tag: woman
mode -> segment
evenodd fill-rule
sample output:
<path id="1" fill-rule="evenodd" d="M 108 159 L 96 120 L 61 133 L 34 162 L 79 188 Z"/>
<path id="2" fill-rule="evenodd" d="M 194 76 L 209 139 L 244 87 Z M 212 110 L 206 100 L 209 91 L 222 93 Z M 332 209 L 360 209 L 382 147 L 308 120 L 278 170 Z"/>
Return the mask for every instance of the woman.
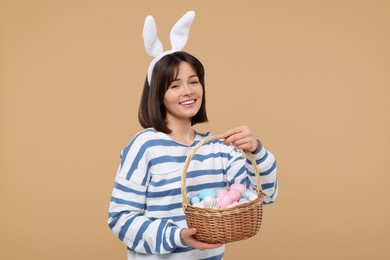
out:
<path id="1" fill-rule="evenodd" d="M 211 133 L 202 134 L 195 131 L 192 126 L 198 123 L 207 122 L 205 95 L 204 68 L 199 60 L 186 52 L 178 51 L 164 56 L 156 62 L 152 71 L 150 85 L 148 78 L 145 82 L 139 110 L 139 121 L 145 129 L 137 134 L 123 150 L 121 154 L 121 160 L 116 177 L 109 210 L 109 225 L 115 235 L 127 245 L 128 259 L 223 259 L 224 246 L 220 244 L 206 244 L 192 238 L 197 229 L 188 229 L 182 207 L 181 186 L 181 174 L 187 153 L 201 140 Z M 244 159 L 238 148 L 253 153 L 260 171 L 265 204 L 273 202 L 277 195 L 276 163 L 273 155 L 264 148 L 259 140 L 255 137 L 247 126 L 242 126 L 227 131 L 220 135 L 221 139 L 206 144 L 198 151 L 200 157 L 192 159 L 191 167 L 187 170 L 187 192 L 196 192 L 206 188 L 219 188 L 238 182 L 248 187 L 256 185 L 253 166 Z"/>

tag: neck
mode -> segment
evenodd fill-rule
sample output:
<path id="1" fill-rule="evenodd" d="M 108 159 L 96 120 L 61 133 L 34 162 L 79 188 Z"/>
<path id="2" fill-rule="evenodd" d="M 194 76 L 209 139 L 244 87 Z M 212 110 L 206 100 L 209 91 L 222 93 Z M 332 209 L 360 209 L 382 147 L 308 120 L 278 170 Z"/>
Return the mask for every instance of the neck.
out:
<path id="1" fill-rule="evenodd" d="M 168 120 L 167 124 L 168 128 L 172 131 L 169 135 L 172 139 L 180 143 L 188 145 L 192 144 L 194 140 L 195 136 L 194 130 L 192 129 L 190 120 L 177 121 L 173 122 Z"/>

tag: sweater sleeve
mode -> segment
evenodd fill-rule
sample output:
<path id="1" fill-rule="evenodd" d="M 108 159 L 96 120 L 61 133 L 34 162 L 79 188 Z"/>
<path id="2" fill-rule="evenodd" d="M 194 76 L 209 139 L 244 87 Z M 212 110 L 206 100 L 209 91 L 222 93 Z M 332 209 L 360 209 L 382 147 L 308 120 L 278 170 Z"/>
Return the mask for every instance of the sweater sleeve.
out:
<path id="1" fill-rule="evenodd" d="M 257 166 L 260 173 L 260 179 L 262 191 L 264 195 L 264 204 L 268 204 L 273 203 L 276 199 L 278 193 L 277 170 L 277 166 L 275 158 L 273 154 L 269 151 L 265 149 L 260 142 L 260 148 L 253 152 L 254 160 L 255 158 Z M 254 170 L 253 166 L 249 160 L 250 159 L 246 159 L 246 163 L 249 175 L 251 179 L 251 183 L 254 184 L 256 183 Z"/>
<path id="2" fill-rule="evenodd" d="M 278 185 L 276 172 L 277 170 L 276 161 L 274 155 L 263 147 L 264 146 L 260 143 L 260 148 L 253 152 L 254 159 L 256 160 L 256 166 L 260 173 L 260 180 L 262 191 L 264 195 L 264 204 L 269 204 L 274 202 L 277 196 L 278 192 Z M 254 167 L 249 159 L 245 159 L 241 153 L 234 148 L 228 160 L 228 165 L 227 170 L 229 185 L 235 182 L 238 182 L 244 184 L 248 187 L 249 185 L 256 189 L 256 178 L 255 174 Z"/>
<path id="3" fill-rule="evenodd" d="M 185 247 L 181 240 L 180 233 L 182 228 L 179 228 L 171 219 L 151 219 L 144 216 L 146 205 L 146 197 L 148 182 L 148 168 L 149 160 L 148 160 L 146 143 L 141 140 L 134 140 L 121 152 L 121 161 L 116 176 L 109 207 L 108 224 L 113 233 L 122 241 L 124 242 L 129 249 L 135 252 L 149 254 L 164 254 L 172 252 L 178 247 Z"/>

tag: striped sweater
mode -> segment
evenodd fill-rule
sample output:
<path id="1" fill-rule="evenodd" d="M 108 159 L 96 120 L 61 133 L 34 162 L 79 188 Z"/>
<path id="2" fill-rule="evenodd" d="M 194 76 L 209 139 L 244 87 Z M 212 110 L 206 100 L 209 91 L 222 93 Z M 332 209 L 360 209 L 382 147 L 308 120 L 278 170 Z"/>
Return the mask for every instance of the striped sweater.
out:
<path id="1" fill-rule="evenodd" d="M 184 245 L 180 236 L 180 231 L 187 227 L 184 213 L 182 208 L 181 185 L 181 178 L 183 166 L 188 153 L 199 141 L 210 135 L 197 133 L 193 144 L 188 146 L 175 142 L 168 135 L 149 128 L 138 133 L 126 147 L 121 151 L 121 161 L 116 176 L 110 203 L 108 224 L 113 233 L 127 246 L 128 259 L 223 259 L 224 246 L 215 249 L 200 251 Z M 232 146 L 223 144 L 221 140 L 215 140 L 203 145 L 193 157 L 187 171 L 186 184 L 188 193 L 199 191 L 206 188 L 224 187 L 236 182 L 244 184 L 248 187 L 256 185 L 255 175 L 251 163 L 243 157 L 241 152 Z M 253 153 L 260 172 L 261 183 L 264 196 L 264 204 L 272 203 L 276 199 L 277 193 L 276 164 L 274 156 L 262 146 Z"/>

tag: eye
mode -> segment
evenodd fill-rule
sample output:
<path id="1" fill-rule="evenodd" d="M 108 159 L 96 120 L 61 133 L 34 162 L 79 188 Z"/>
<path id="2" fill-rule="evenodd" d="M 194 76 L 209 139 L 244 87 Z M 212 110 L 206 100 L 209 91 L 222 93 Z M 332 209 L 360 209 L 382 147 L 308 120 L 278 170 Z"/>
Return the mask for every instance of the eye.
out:
<path id="1" fill-rule="evenodd" d="M 190 84 L 194 85 L 199 84 L 199 81 L 197 80 L 193 80 L 189 82 L 191 83 Z"/>
<path id="2" fill-rule="evenodd" d="M 178 84 L 173 84 L 169 86 L 170 89 L 174 89 L 179 88 L 180 85 Z"/>

